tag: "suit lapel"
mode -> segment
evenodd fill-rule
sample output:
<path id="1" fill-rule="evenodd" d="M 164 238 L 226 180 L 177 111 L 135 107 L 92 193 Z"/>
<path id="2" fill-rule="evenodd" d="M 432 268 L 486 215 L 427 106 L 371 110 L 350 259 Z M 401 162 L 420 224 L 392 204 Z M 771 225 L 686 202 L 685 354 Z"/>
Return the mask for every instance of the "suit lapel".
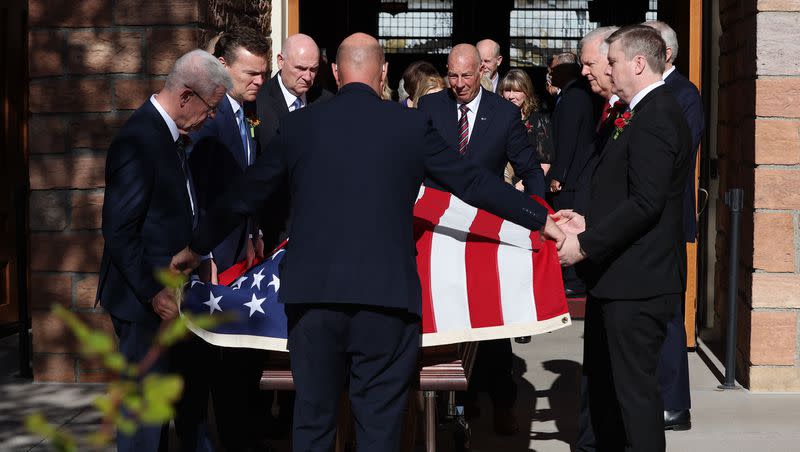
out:
<path id="1" fill-rule="evenodd" d="M 479 144 L 486 135 L 490 125 L 494 117 L 494 112 L 497 100 L 494 95 L 483 90 L 481 100 L 476 114 L 475 121 L 468 145 L 467 150 L 467 155 L 475 149 L 480 149 Z"/>
<path id="2" fill-rule="evenodd" d="M 245 152 L 239 131 L 239 127 L 231 105 L 226 94 L 219 103 L 218 113 L 219 117 L 219 131 L 222 143 L 228 148 L 239 165 L 244 170 L 247 166 L 247 162 Z"/>

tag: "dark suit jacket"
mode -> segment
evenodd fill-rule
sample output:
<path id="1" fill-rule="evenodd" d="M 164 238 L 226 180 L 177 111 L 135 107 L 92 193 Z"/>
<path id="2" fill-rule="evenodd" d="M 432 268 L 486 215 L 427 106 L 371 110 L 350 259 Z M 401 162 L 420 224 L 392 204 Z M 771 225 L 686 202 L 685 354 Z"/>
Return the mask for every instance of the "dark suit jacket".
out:
<path id="1" fill-rule="evenodd" d="M 695 175 L 696 154 L 699 147 L 704 129 L 704 115 L 701 97 L 695 85 L 675 69 L 664 81 L 669 88 L 680 106 L 691 131 L 692 139 L 692 153 L 690 161 L 690 172 L 686 182 L 684 201 L 684 215 L 683 224 L 686 242 L 694 242 L 697 235 L 697 229 L 695 199 L 696 198 Z"/>
<path id="2" fill-rule="evenodd" d="M 682 202 L 685 183 L 689 168 L 691 134 L 679 107 L 667 87 L 661 86 L 647 94 L 635 107 L 631 121 L 617 139 L 610 138 L 599 157 L 591 182 L 591 199 L 586 218 L 587 230 L 578 236 L 581 246 L 589 258 L 581 267 L 589 291 L 594 297 L 610 299 L 643 299 L 665 294 L 683 293 L 685 289 L 686 262 L 682 228 Z"/>
<path id="3" fill-rule="evenodd" d="M 284 175 L 289 177 L 292 203 L 292 231 L 286 256 L 282 261 L 280 301 L 284 303 L 343 303 L 404 309 L 418 315 L 421 309 L 421 289 L 416 266 L 413 227 L 413 209 L 422 180 L 427 174 L 467 202 L 493 212 L 527 228 L 538 229 L 546 220 L 546 210 L 497 176 L 461 157 L 433 128 L 425 113 L 404 108 L 395 102 L 384 102 L 368 85 L 351 83 L 341 88 L 334 99 L 311 108 L 305 108 L 283 118 L 279 131 L 264 154 L 247 171 L 244 179 L 233 188 L 201 224 L 191 244 L 193 250 L 206 254 L 241 218 L 258 211 Z"/>
<path id="4" fill-rule="evenodd" d="M 520 112 L 518 107 L 497 95 L 481 88 L 482 96 L 465 155 L 466 160 L 485 168 L 502 180 L 506 163 L 510 162 L 516 176 L 523 181 L 526 193 L 544 197 L 544 174 L 535 150 L 532 146 L 520 118 Z M 418 109 L 429 114 L 435 127 L 448 143 L 456 149 L 458 145 L 458 121 L 457 104 L 449 89 L 424 96 L 419 100 Z M 439 188 L 436 181 L 426 180 L 424 184 Z"/>
<path id="5" fill-rule="evenodd" d="M 581 185 L 589 182 L 590 174 L 585 169 L 593 151 L 593 144 L 597 120 L 593 100 L 593 96 L 582 80 L 577 80 L 568 84 L 561 93 L 551 119 L 555 149 L 555 160 L 548 174 L 548 180 L 558 180 L 562 186 L 562 191 L 556 196 L 559 203 L 559 208 L 569 208 L 573 207 L 574 192 L 580 189 Z"/>
<path id="6" fill-rule="evenodd" d="M 114 316 L 128 321 L 158 323 L 159 319 L 150 306 L 150 300 L 163 288 L 154 277 L 155 269 L 168 267 L 172 256 L 187 245 L 191 236 L 193 220 L 190 202 L 177 148 L 168 127 L 149 99 L 131 115 L 112 142 L 107 154 L 105 177 L 106 185 L 102 219 L 102 230 L 105 244 L 100 273 L 97 297 L 101 305 Z"/>
<path id="7" fill-rule="evenodd" d="M 267 145 L 277 132 L 280 119 L 290 113 L 278 81 L 280 72 L 274 76 L 259 90 L 255 104 L 255 109 L 261 123 L 256 129 L 256 137 L 259 153 L 267 152 Z M 259 217 L 259 223 L 264 235 L 265 249 L 270 250 L 277 246 L 286 236 L 289 228 L 289 208 L 288 187 L 277 191 L 267 203 L 268 207 Z M 335 95 L 315 84 L 306 94 L 306 100 L 309 106 L 331 99 Z M 310 123 L 309 128 L 314 127 Z"/>
<path id="8" fill-rule="evenodd" d="M 227 96 L 223 96 L 218 105 L 215 118 L 206 120 L 201 129 L 190 135 L 192 142 L 189 162 L 197 196 L 201 217 L 216 200 L 232 182 L 242 177 L 247 166 L 247 161 L 236 118 L 233 112 L 232 106 Z M 246 242 L 251 234 L 257 234 L 255 222 L 250 219 L 241 222 L 213 251 L 213 255 L 218 271 L 222 272 L 234 264 L 246 258 Z M 248 124 L 248 138 L 251 150 L 251 158 L 255 160 L 256 150 L 255 141 L 250 137 Z"/>

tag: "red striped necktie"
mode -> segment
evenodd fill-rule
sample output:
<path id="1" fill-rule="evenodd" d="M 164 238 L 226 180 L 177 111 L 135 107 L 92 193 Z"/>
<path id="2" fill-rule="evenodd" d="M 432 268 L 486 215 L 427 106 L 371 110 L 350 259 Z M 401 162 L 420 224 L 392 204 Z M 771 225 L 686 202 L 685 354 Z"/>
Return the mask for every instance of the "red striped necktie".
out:
<path id="1" fill-rule="evenodd" d="M 459 134 L 459 141 L 458 150 L 461 155 L 464 155 L 466 152 L 469 139 L 469 129 L 468 114 L 469 108 L 466 104 L 462 104 L 459 108 L 461 114 L 459 118 L 458 124 Z"/>

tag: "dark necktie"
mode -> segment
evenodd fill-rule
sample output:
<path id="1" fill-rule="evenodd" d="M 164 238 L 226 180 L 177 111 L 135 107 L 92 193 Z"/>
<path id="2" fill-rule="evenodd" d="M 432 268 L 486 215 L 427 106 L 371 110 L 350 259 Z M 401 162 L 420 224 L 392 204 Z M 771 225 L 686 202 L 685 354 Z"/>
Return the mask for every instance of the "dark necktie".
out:
<path id="1" fill-rule="evenodd" d="M 470 109 L 466 104 L 462 104 L 459 108 L 461 114 L 458 121 L 459 137 L 458 151 L 462 155 L 466 154 L 469 137 L 469 123 L 467 114 Z"/>
<path id="2" fill-rule="evenodd" d="M 196 205 L 193 199 L 193 193 L 191 174 L 188 165 L 186 153 L 186 149 L 190 143 L 190 138 L 186 135 L 180 135 L 176 142 L 177 153 L 179 158 L 180 164 L 187 190 L 187 195 L 189 199 L 192 216 L 192 225 L 194 230 L 198 224 L 198 216 L 196 213 Z"/>
<path id="3" fill-rule="evenodd" d="M 240 137 L 243 147 L 245 158 L 245 163 L 247 167 L 251 164 L 249 144 L 248 133 L 247 129 L 248 129 L 246 120 L 245 120 L 243 108 L 240 108 L 236 113 L 238 124 Z"/>

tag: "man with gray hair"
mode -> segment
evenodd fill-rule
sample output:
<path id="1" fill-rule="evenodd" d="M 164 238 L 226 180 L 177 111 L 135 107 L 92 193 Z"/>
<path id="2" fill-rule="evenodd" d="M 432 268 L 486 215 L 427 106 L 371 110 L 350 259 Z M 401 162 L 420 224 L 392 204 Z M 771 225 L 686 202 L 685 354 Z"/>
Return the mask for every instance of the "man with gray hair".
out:
<path id="1" fill-rule="evenodd" d="M 690 170 L 685 186 L 683 205 L 683 230 L 686 243 L 695 243 L 697 232 L 695 170 L 696 156 L 704 128 L 704 115 L 701 97 L 695 85 L 679 72 L 674 65 L 678 52 L 678 41 L 675 31 L 666 23 L 659 21 L 649 21 L 644 23 L 658 31 L 665 42 L 667 58 L 662 78 L 681 108 L 692 134 L 692 155 L 690 161 Z M 658 370 L 659 382 L 665 410 L 664 416 L 665 430 L 686 430 L 691 428 L 690 406 L 691 407 L 686 336 L 684 322 L 683 303 L 677 307 L 673 320 L 668 324 L 665 342 L 661 352 Z"/>
<path id="2" fill-rule="evenodd" d="M 198 223 L 198 208 L 187 164 L 185 150 L 187 133 L 198 129 L 208 117 L 214 117 L 217 104 L 233 84 L 221 63 L 209 53 L 194 49 L 176 61 L 161 91 L 153 95 L 132 114 L 117 134 L 108 149 L 105 173 L 105 197 L 102 215 L 102 229 L 105 245 L 100 272 L 97 300 L 110 315 L 119 343 L 119 350 L 129 362 L 140 362 L 149 350 L 162 322 L 170 321 L 178 315 L 178 307 L 170 289 L 163 287 L 155 278 L 155 270 L 168 267 L 172 256 L 189 243 L 193 229 Z M 182 444 L 181 450 L 212 450 L 208 438 L 198 439 L 202 427 L 186 419 L 194 419 L 195 404 L 202 404 L 208 401 L 184 399 L 178 402 L 176 429 Z M 120 452 L 158 451 L 167 426 L 141 426 L 134 434 L 117 433 L 117 447 Z M 179 345 L 155 364 L 148 372 L 181 371 L 187 357 Z"/>
<path id="3" fill-rule="evenodd" d="M 500 78 L 498 70 L 500 65 L 502 64 L 503 58 L 499 51 L 501 51 L 500 46 L 496 41 L 489 39 L 483 39 L 476 44 L 481 60 L 481 65 L 480 72 L 491 82 L 492 88 L 491 92 L 496 92 Z"/>

